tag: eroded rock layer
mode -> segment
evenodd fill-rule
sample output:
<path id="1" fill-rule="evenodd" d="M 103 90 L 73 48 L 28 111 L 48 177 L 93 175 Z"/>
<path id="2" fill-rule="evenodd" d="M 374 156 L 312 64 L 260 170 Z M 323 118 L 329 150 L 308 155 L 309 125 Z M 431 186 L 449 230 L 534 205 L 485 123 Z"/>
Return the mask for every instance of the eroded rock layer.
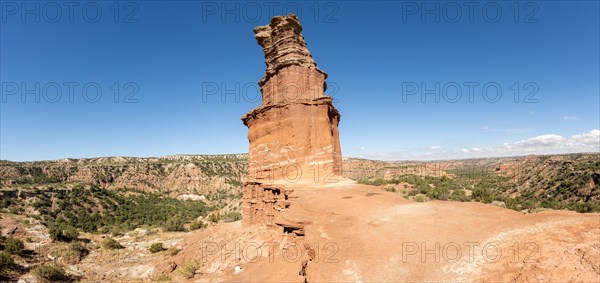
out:
<path id="1" fill-rule="evenodd" d="M 331 181 L 342 174 L 341 151 L 338 132 L 339 112 L 334 108 L 331 97 L 324 95 L 327 74 L 318 69 L 308 49 L 301 33 L 302 28 L 296 16 L 291 15 L 274 17 L 269 25 L 257 27 L 254 31 L 257 41 L 263 48 L 267 67 L 265 76 L 259 82 L 262 94 L 262 105 L 252 110 L 241 118 L 249 130 L 249 180 L 261 182 L 274 182 L 278 181 L 295 182 L 301 181 L 326 182 Z"/>
<path id="2" fill-rule="evenodd" d="M 244 215 L 244 220 L 245 224 L 252 224 L 259 223 L 274 227 L 276 226 L 275 219 L 279 214 L 281 212 L 285 210 L 289 205 L 288 197 L 290 192 L 283 187 L 282 186 L 262 184 L 257 182 L 248 182 L 244 185 L 242 211 Z"/>

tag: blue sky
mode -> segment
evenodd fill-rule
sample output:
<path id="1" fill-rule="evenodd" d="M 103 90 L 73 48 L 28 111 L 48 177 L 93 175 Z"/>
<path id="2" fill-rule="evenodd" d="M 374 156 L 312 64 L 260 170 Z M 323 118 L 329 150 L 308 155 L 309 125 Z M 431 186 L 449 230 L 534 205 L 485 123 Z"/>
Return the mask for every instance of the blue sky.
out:
<path id="1" fill-rule="evenodd" d="M 600 10 L 598 1 L 476 2 L 412 1 L 288 2 L 114 1 L 78 2 L 69 8 L 62 2 L 30 1 L 26 2 L 2 1 L 0 29 L 0 75 L 2 98 L 0 105 L 0 158 L 15 161 L 107 156 L 161 156 L 173 154 L 207 154 L 248 152 L 247 129 L 239 120 L 242 115 L 260 104 L 256 99 L 256 82 L 265 74 L 263 51 L 253 38 L 252 27 L 267 24 L 271 16 L 293 12 L 299 14 L 308 47 L 320 68 L 328 73 L 329 94 L 333 96 L 341 113 L 340 132 L 343 155 L 390 160 L 460 158 L 548 153 L 600 152 L 599 26 Z"/>

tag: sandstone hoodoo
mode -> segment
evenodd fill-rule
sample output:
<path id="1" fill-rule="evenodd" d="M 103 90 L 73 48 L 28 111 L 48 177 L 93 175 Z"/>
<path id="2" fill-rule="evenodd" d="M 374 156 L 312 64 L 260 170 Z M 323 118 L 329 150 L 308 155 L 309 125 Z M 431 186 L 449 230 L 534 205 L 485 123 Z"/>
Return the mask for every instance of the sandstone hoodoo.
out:
<path id="1" fill-rule="evenodd" d="M 338 127 L 340 115 L 333 105 L 331 97 L 325 95 L 327 74 L 318 68 L 306 46 L 300 23 L 296 15 L 274 16 L 269 25 L 256 27 L 254 31 L 256 40 L 263 48 L 267 68 L 264 76 L 259 82 L 262 94 L 262 105 L 252 110 L 241 118 L 243 122 L 248 127 L 249 153 L 248 182 L 244 187 L 243 210 L 245 224 L 263 224 L 301 231 L 297 226 L 283 224 L 277 221 L 277 215 L 289 206 L 289 195 L 291 191 L 285 188 L 284 183 L 311 182 L 321 183 L 334 182 L 342 175 L 342 163 Z"/>
<path id="2" fill-rule="evenodd" d="M 320 182 L 334 181 L 336 176 L 341 176 L 342 170 L 341 151 L 338 132 L 338 126 L 340 115 L 333 105 L 331 97 L 325 95 L 327 74 L 318 68 L 306 46 L 304 38 L 301 33 L 302 28 L 296 15 L 291 15 L 274 17 L 269 25 L 256 27 L 254 31 L 257 41 L 263 48 L 267 67 L 266 73 L 259 83 L 262 94 L 262 105 L 243 115 L 242 120 L 249 129 L 248 137 L 250 145 L 249 152 L 249 179 L 261 182 L 279 180 L 294 182 L 301 180 Z"/>

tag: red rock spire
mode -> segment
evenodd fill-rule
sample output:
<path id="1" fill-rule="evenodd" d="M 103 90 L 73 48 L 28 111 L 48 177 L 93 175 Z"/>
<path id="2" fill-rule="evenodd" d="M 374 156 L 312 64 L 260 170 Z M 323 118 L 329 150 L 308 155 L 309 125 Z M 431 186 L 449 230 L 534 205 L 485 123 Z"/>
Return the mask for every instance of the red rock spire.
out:
<path id="1" fill-rule="evenodd" d="M 326 73 L 319 69 L 307 48 L 302 32 L 302 28 L 296 15 L 290 14 L 286 16 L 280 16 L 274 17 L 269 25 L 256 27 L 254 31 L 256 40 L 263 48 L 267 67 L 265 75 L 259 82 L 263 96 L 263 105 L 307 99 L 309 100 L 319 98 L 324 96 Z"/>
<path id="2" fill-rule="evenodd" d="M 269 25 L 256 27 L 254 31 L 257 41 L 263 48 L 267 67 L 265 75 L 259 82 L 262 93 L 262 105 L 244 115 L 241 120 L 249 127 L 248 139 L 250 143 L 249 154 L 249 176 L 251 180 L 267 181 L 280 180 L 309 180 L 320 183 L 333 176 L 341 176 L 342 166 L 338 127 L 340 115 L 333 105 L 331 97 L 324 95 L 326 74 L 318 68 L 306 46 L 299 20 L 296 15 L 290 14 L 286 16 L 275 16 Z"/>

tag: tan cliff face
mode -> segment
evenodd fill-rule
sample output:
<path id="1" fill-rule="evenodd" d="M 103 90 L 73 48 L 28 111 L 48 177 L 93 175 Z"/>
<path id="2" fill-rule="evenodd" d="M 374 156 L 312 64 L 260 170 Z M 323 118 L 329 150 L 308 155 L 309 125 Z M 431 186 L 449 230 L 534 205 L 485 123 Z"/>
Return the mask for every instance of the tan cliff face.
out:
<path id="1" fill-rule="evenodd" d="M 50 185 L 57 187 L 79 183 L 94 184 L 107 189 L 127 188 L 152 192 L 159 191 L 168 192 L 174 195 L 182 193 L 205 193 L 219 188 L 226 189 L 239 188 L 246 181 L 248 168 L 248 154 L 232 154 L 228 155 L 178 155 L 153 158 L 110 157 L 83 159 L 66 159 L 53 161 L 20 162 L 0 161 L 0 187 L 26 187 L 42 185 Z M 343 177 L 355 180 L 403 180 L 403 176 L 412 175 L 420 177 L 443 177 L 474 180 L 473 175 L 477 173 L 489 174 L 489 178 L 505 178 L 502 182 L 510 188 L 504 194 L 511 197 L 523 195 L 550 196 L 560 201 L 598 202 L 600 198 L 600 154 L 572 154 L 566 155 L 513 157 L 440 161 L 381 161 L 353 158 L 343 158 Z M 570 183 L 572 194 L 556 195 L 562 183 Z M 457 172 L 467 173 L 466 176 L 456 176 Z"/>
<path id="2" fill-rule="evenodd" d="M 152 192 L 163 191 L 175 196 L 182 193 L 203 194 L 220 189 L 239 189 L 245 179 L 245 174 L 247 166 L 247 155 L 243 154 L 233 155 L 181 155 L 150 158 L 113 157 L 84 159 L 66 159 L 58 161 L 21 162 L 3 162 L 0 166 L 0 186 L 22 186 L 51 185 L 55 187 L 67 187 L 79 183 L 96 185 L 108 189 L 121 189 L 125 188 Z"/>
<path id="3" fill-rule="evenodd" d="M 333 105 L 331 97 L 324 96 L 326 73 L 318 69 L 308 49 L 301 33 L 302 28 L 296 16 L 291 15 L 274 17 L 269 25 L 256 27 L 254 31 L 257 41 L 263 48 L 267 68 L 264 76 L 259 83 L 262 93 L 262 105 L 243 115 L 242 120 L 249 129 L 248 138 L 250 144 L 249 151 L 249 179 L 264 182 L 272 182 L 278 180 L 293 182 L 304 180 L 315 182 L 326 182 L 330 177 L 342 175 L 342 164 L 338 128 L 340 115 Z"/>

